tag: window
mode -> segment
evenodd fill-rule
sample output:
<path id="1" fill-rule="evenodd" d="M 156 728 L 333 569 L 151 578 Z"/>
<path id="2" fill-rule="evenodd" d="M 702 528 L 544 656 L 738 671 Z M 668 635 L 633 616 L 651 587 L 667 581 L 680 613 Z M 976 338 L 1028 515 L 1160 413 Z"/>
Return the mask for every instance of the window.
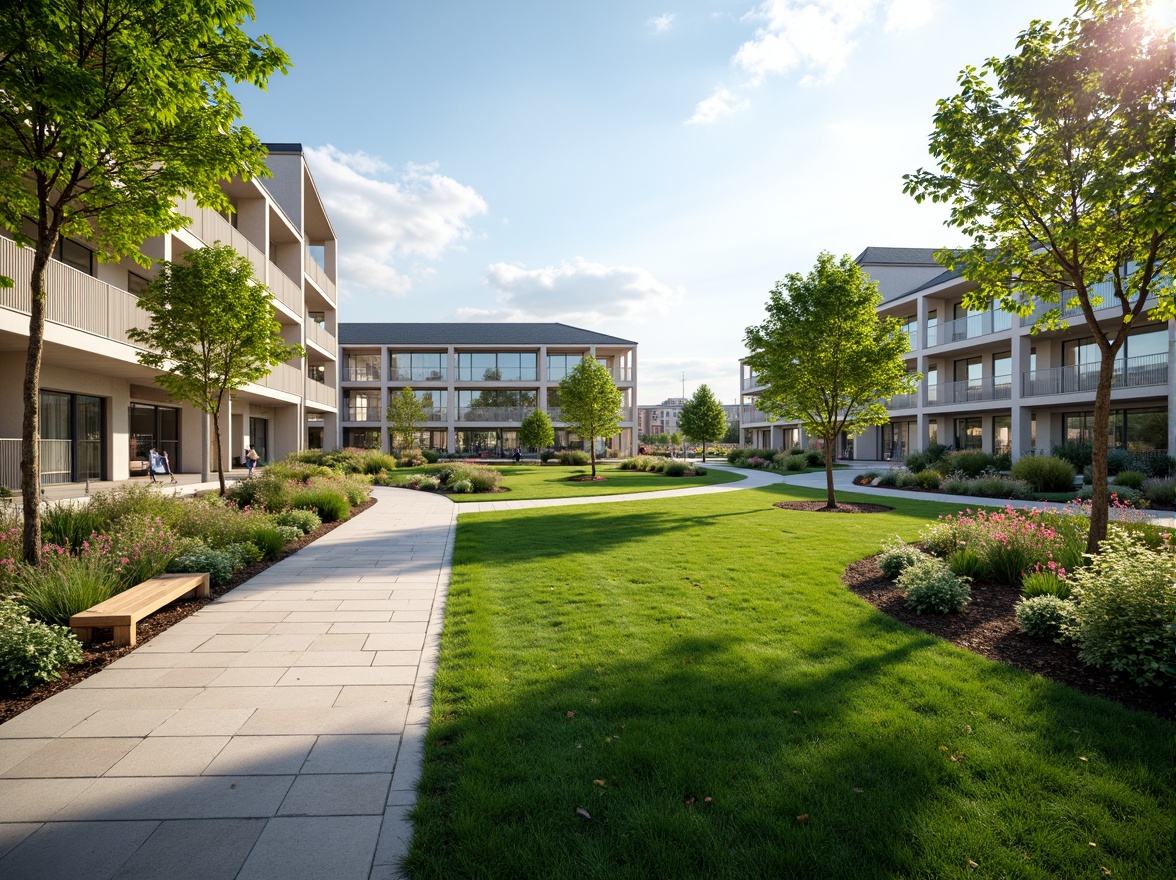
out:
<path id="1" fill-rule="evenodd" d="M 147 288 L 151 282 L 145 277 L 132 272 L 128 272 L 127 291 L 137 296 L 141 295 Z"/>
<path id="2" fill-rule="evenodd" d="M 585 355 L 580 353 L 570 354 L 549 354 L 547 358 L 547 380 L 552 381 L 558 381 L 566 377 L 579 363 Z"/>
<path id="3" fill-rule="evenodd" d="M 307 366 L 307 374 L 308 378 L 314 381 L 325 384 L 325 365 L 314 365 L 312 364 Z"/>
<path id="4" fill-rule="evenodd" d="M 345 428 L 343 432 L 344 446 L 348 448 L 377 449 L 381 448 L 381 430 Z"/>
<path id="5" fill-rule="evenodd" d="M 322 329 L 326 329 L 326 320 L 324 311 L 308 311 L 307 316 L 309 321 L 316 324 Z"/>
<path id="6" fill-rule="evenodd" d="M 93 252 L 84 245 L 69 239 L 60 238 L 54 252 L 54 257 L 61 262 L 77 270 L 89 275 L 93 275 Z"/>
<path id="7" fill-rule="evenodd" d="M 447 390 L 414 390 L 414 394 L 421 403 L 425 411 L 425 420 L 430 421 L 444 421 L 448 420 L 447 397 Z"/>
<path id="8" fill-rule="evenodd" d="M 40 391 L 41 449 L 40 465 L 42 478 L 45 483 L 60 483 L 102 478 L 104 470 L 105 436 L 105 411 L 104 400 L 98 397 L 49 391 Z"/>
<path id="9" fill-rule="evenodd" d="M 377 353 L 365 353 L 361 354 L 348 354 L 345 359 L 344 378 L 349 381 L 376 381 L 380 380 L 381 362 L 381 356 Z"/>
<path id="10" fill-rule="evenodd" d="M 1003 415 L 993 416 L 992 429 L 992 449 L 994 454 L 1011 453 L 1011 416 Z"/>
<path id="11" fill-rule="evenodd" d="M 441 381 L 447 379 L 448 355 L 443 352 L 392 352 L 390 356 L 389 379 L 393 381 Z"/>
<path id="12" fill-rule="evenodd" d="M 955 436 L 954 440 L 956 448 L 962 450 L 980 450 L 983 446 L 982 420 L 978 418 L 967 418 L 963 419 L 955 419 Z"/>
<path id="13" fill-rule="evenodd" d="M 457 357 L 458 381 L 535 381 L 537 377 L 537 354 L 533 352 L 458 352 Z"/>
<path id="14" fill-rule="evenodd" d="M 929 346 L 937 345 L 938 338 L 938 319 L 936 310 L 931 310 L 928 312 L 927 325 L 927 341 Z"/>
<path id="15" fill-rule="evenodd" d="M 345 398 L 345 419 L 351 421 L 382 421 L 380 392 L 350 391 Z"/>

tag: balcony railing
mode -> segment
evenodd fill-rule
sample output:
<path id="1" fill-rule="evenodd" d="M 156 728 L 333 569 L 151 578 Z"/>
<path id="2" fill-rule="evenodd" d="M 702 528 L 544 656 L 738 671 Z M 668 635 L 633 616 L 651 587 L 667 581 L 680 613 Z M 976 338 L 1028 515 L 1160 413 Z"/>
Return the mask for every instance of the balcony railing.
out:
<path id="1" fill-rule="evenodd" d="M 307 250 L 304 261 L 305 273 L 314 285 L 334 304 L 336 300 L 335 284 L 330 279 L 324 270 Z"/>
<path id="2" fill-rule="evenodd" d="M 230 246 L 240 254 L 247 257 L 253 265 L 256 278 L 263 280 L 267 278 L 268 259 L 264 251 L 253 243 L 220 214 L 211 209 L 198 207 L 194 199 L 187 197 L 177 201 L 177 208 L 180 213 L 191 218 L 191 223 L 187 228 L 198 238 L 205 243 L 210 245 L 217 241 Z"/>
<path id="3" fill-rule="evenodd" d="M 448 371 L 447 366 L 442 366 L 438 369 L 432 368 L 402 368 L 390 367 L 390 381 L 428 382 L 433 381 L 447 381 Z"/>
<path id="4" fill-rule="evenodd" d="M 938 325 L 934 341 L 931 340 L 930 327 L 928 346 L 947 344 L 993 334 L 1011 329 L 1013 315 L 998 309 L 967 316 Z"/>
<path id="5" fill-rule="evenodd" d="M 748 390 L 760 387 L 760 381 L 759 377 L 752 375 L 754 376 L 744 377 L 742 384 L 742 390 Z"/>
<path id="6" fill-rule="evenodd" d="M 437 407 L 423 409 L 425 422 L 448 422 L 448 410 L 444 407 Z"/>
<path id="7" fill-rule="evenodd" d="M 741 412 L 741 422 L 745 425 L 749 423 L 759 423 L 773 421 L 772 417 L 768 415 L 756 407 L 749 405 L 743 405 Z"/>
<path id="8" fill-rule="evenodd" d="M 351 403 L 345 403 L 343 410 L 345 420 L 353 422 L 378 422 L 382 421 L 380 408 L 378 404 L 374 406 L 370 405 Z"/>
<path id="9" fill-rule="evenodd" d="M 260 380 L 255 384 L 277 391 L 301 396 L 304 392 L 304 375 L 301 369 L 296 368 L 288 364 L 283 363 L 275 366 L 269 375 Z"/>
<path id="10" fill-rule="evenodd" d="M 38 442 L 41 481 L 46 484 L 68 482 L 72 473 L 72 454 L 73 440 L 43 439 Z M 4 438 L 0 440 L 0 486 L 17 491 L 21 486 L 20 461 L 23 440 Z"/>
<path id="11" fill-rule="evenodd" d="M 520 422 L 535 410 L 536 406 L 471 406 L 458 408 L 456 420 L 466 422 Z"/>
<path id="12" fill-rule="evenodd" d="M 46 321 L 82 331 L 129 345 L 127 333 L 132 328 L 149 329 L 151 322 L 149 314 L 138 306 L 137 297 L 55 260 L 49 260 L 46 281 Z M 28 314 L 31 310 L 31 293 L 27 282 L 32 270 L 33 250 L 19 246 L 11 239 L 0 237 L 0 274 L 15 279 L 16 283 L 13 288 L 0 288 L 0 307 Z"/>
<path id="13" fill-rule="evenodd" d="M 381 378 L 381 370 L 379 364 L 371 365 L 349 366 L 343 366 L 342 373 L 344 381 L 357 382 L 378 382 Z"/>
<path id="14" fill-rule="evenodd" d="M 1062 292 L 1060 303 L 1039 303 L 1031 314 L 1020 319 L 1021 326 L 1028 326 L 1034 323 L 1048 310 L 1061 306 L 1061 318 L 1069 318 L 1083 313 L 1080 304 L 1068 308 L 1063 305 L 1075 295 L 1071 292 Z M 1091 299 L 1101 298 L 1102 302 L 1093 308 L 1095 314 L 1111 309 L 1117 310 L 1121 308 L 1120 302 L 1114 298 L 1113 282 L 1108 281 L 1097 283 L 1088 287 L 1088 294 Z M 1156 303 L 1156 297 L 1152 293 L 1145 302 L 1145 308 L 1153 308 Z"/>
<path id="15" fill-rule="evenodd" d="M 333 408 L 336 406 L 337 396 L 336 390 L 314 379 L 307 378 L 305 382 L 305 397 L 308 404 L 313 403 Z"/>
<path id="16" fill-rule="evenodd" d="M 1027 397 L 1056 394 L 1079 393 L 1093 393 L 1097 390 L 1100 368 L 1100 364 L 1080 364 L 1033 371 L 1023 373 L 1022 394 Z M 1160 353 L 1117 360 L 1112 377 L 1112 388 L 1163 386 L 1168 383 L 1168 353 Z"/>
<path id="17" fill-rule="evenodd" d="M 918 406 L 918 393 L 896 394 L 888 401 L 887 408 L 892 410 L 914 408 Z"/>
<path id="18" fill-rule="evenodd" d="M 1001 376 L 939 384 L 934 386 L 927 386 L 927 406 L 941 406 L 975 402 L 1007 400 L 1011 397 L 1011 377 Z"/>
<path id="19" fill-rule="evenodd" d="M 302 289 L 279 269 L 271 264 L 269 268 L 269 287 L 272 295 L 296 315 L 303 313 L 303 294 Z"/>
<path id="20" fill-rule="evenodd" d="M 313 343 L 333 356 L 336 354 L 336 341 L 334 336 L 316 321 L 312 320 L 306 315 L 304 324 L 307 340 Z"/>

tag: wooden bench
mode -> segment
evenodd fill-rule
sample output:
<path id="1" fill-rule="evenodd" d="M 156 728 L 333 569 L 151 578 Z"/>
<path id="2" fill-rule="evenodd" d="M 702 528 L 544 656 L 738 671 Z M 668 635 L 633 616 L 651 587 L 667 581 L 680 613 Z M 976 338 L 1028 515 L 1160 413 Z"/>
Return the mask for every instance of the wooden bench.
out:
<path id="1" fill-rule="evenodd" d="M 130 588 L 70 618 L 70 627 L 82 642 L 90 642 L 94 628 L 113 627 L 115 646 L 134 646 L 136 642 L 136 626 L 139 621 L 153 612 L 190 592 L 201 598 L 210 598 L 210 586 L 209 573 L 162 574 Z"/>

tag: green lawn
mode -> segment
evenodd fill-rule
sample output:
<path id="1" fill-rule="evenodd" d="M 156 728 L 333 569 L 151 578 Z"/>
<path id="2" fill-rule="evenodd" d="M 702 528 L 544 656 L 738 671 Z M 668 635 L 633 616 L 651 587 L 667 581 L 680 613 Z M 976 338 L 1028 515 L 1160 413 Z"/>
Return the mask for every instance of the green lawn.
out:
<path id="1" fill-rule="evenodd" d="M 924 522 L 955 507 L 920 500 L 888 499 L 894 513 L 850 516 L 784 511 L 770 506 L 782 498 L 818 498 L 821 492 L 777 486 L 714 496 L 461 516 L 408 869 L 415 878 L 990 878 L 1155 878 L 1172 876 L 1169 749 L 1175 725 L 973 655 L 887 618 L 844 589 L 838 578 L 847 564 L 873 552 L 887 534 L 913 539 Z"/>
<path id="2" fill-rule="evenodd" d="M 661 474 L 619 470 L 615 465 L 597 465 L 597 473 L 606 479 L 601 482 L 570 482 L 568 477 L 590 475 L 591 467 L 520 465 L 494 466 L 505 475 L 501 486 L 511 489 L 509 493 L 500 495 L 471 494 L 449 496 L 457 503 L 493 500 L 522 500 L 593 496 L 656 491 L 719 484 L 744 479 L 743 474 L 710 468 L 705 475 L 694 477 L 667 477 Z"/>

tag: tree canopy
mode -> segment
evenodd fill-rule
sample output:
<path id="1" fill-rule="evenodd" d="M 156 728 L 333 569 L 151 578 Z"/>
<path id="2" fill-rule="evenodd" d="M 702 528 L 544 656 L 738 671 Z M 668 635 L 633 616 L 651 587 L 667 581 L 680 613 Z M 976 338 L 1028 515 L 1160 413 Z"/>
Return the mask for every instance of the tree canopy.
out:
<path id="1" fill-rule="evenodd" d="M 550 419 L 547 413 L 540 409 L 536 409 L 522 420 L 518 433 L 520 445 L 530 448 L 541 449 L 552 446 L 554 442 L 554 430 Z"/>
<path id="2" fill-rule="evenodd" d="M 702 384 L 682 407 L 679 417 L 679 424 L 685 436 L 703 444 L 703 461 L 706 462 L 706 444 L 722 438 L 727 430 L 727 419 L 724 409 L 708 385 Z"/>
<path id="3" fill-rule="evenodd" d="M 268 287 L 254 282 L 252 262 L 229 247 L 220 244 L 186 253 L 180 263 L 162 261 L 157 277 L 140 296 L 139 305 L 153 317 L 149 330 L 131 329 L 127 336 L 150 349 L 137 354 L 142 364 L 166 371 L 154 381 L 177 400 L 185 400 L 212 417 L 220 492 L 225 492 L 220 416 L 228 392 L 268 376 L 274 366 L 304 353 L 300 345 L 288 345 L 281 335 L 281 325 L 275 319 Z"/>
<path id="4" fill-rule="evenodd" d="M 607 438 L 616 434 L 619 429 L 622 394 L 614 384 L 610 371 L 593 359 L 585 357 L 559 384 L 562 418 L 571 429 L 588 443 L 591 457 L 591 474 L 596 477 L 596 455 L 595 438 L 600 437 Z"/>
<path id="5" fill-rule="evenodd" d="M 1088 550 L 1093 553 L 1106 534 L 1108 514 L 1107 460 L 1110 399 L 1115 361 L 1130 331 L 1146 317 L 1162 321 L 1176 316 L 1171 280 L 1176 258 L 1176 129 L 1168 90 L 1173 79 L 1170 37 L 1150 25 L 1146 0 L 1082 0 L 1075 16 L 1055 24 L 1036 20 L 1019 35 L 1017 53 L 962 70 L 958 95 L 938 101 L 929 148 L 939 170 L 920 170 L 905 177 L 905 190 L 920 202 L 927 198 L 950 205 L 949 223 L 972 237 L 970 248 L 942 253 L 941 258 L 979 286 L 964 298 L 969 307 L 982 308 L 995 301 L 1006 311 L 1035 318 L 1034 332 L 1065 327 L 1076 314 L 1097 343 L 1101 356 L 1092 435 L 1094 493 Z"/>
<path id="6" fill-rule="evenodd" d="M 47 265 L 62 235 L 85 239 L 103 260 L 129 256 L 146 263 L 138 250 L 144 239 L 178 228 L 185 222 L 173 208 L 176 198 L 190 192 L 200 205 L 228 209 L 219 181 L 265 174 L 265 150 L 251 131 L 236 124 L 241 111 L 229 84 L 246 83 L 263 88 L 274 71 L 286 71 L 290 59 L 265 36 L 250 38 L 241 28 L 254 14 L 247 0 L 208 0 L 199 4 L 145 3 L 127 0 L 0 0 L 0 225 L 12 233 L 19 244 L 35 248 L 30 275 L 30 331 L 24 378 L 21 476 L 24 501 L 23 557 L 37 564 L 40 551 L 39 381 L 44 332 Z M 13 279 L 0 276 L 0 286 L 12 286 Z"/>
<path id="7" fill-rule="evenodd" d="M 904 358 L 910 343 L 897 318 L 880 319 L 875 311 L 882 301 L 876 285 L 847 254 L 839 260 L 824 251 L 808 275 L 791 273 L 771 290 L 765 323 L 746 329 L 745 342 L 750 353 L 746 361 L 765 387 L 757 405 L 765 413 L 802 424 L 808 434 L 824 440 L 828 507 L 836 507 L 833 479 L 834 444 L 838 434 L 856 435 L 870 426 L 888 423 L 885 401 L 896 394 L 911 392 L 921 376 L 908 372 Z"/>
<path id="8" fill-rule="evenodd" d="M 415 445 L 421 426 L 427 415 L 424 403 L 411 388 L 405 387 L 390 397 L 386 415 L 392 437 L 392 445 L 399 449 L 409 448 Z"/>

